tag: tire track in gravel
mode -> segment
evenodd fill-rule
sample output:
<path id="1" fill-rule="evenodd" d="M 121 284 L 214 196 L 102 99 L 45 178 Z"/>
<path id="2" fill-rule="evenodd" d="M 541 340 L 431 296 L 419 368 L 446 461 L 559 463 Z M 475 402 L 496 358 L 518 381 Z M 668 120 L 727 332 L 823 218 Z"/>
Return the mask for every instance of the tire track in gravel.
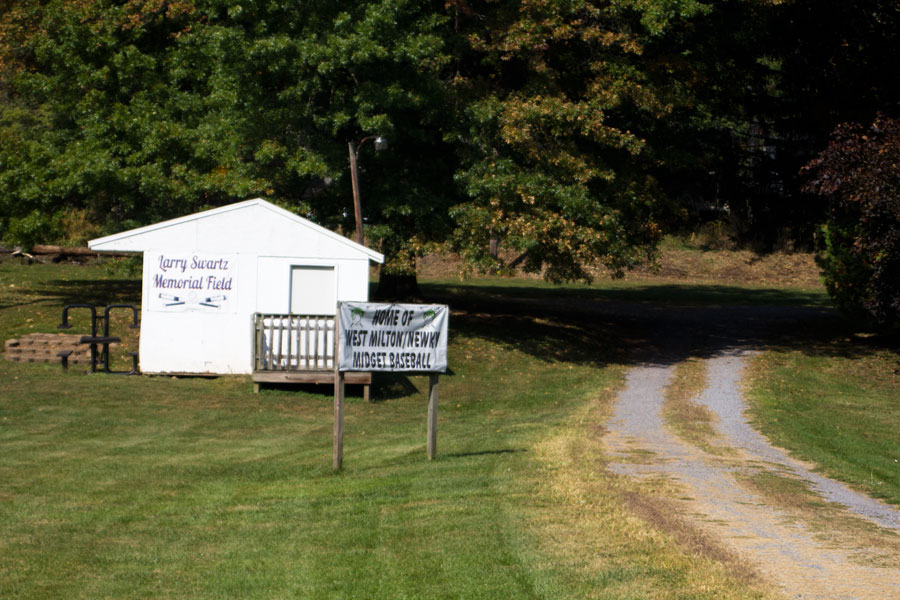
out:
<path id="1" fill-rule="evenodd" d="M 703 529 L 756 566 L 762 575 L 793 598 L 825 598 L 872 599 L 900 598 L 900 570 L 866 565 L 867 548 L 837 547 L 826 542 L 814 532 L 739 483 L 736 475 L 765 468 L 781 474 L 786 470 L 811 482 L 813 488 L 831 502 L 838 502 L 856 514 L 887 528 L 900 530 L 900 511 L 857 493 L 842 485 L 812 472 L 766 442 L 744 419 L 740 384 L 743 359 L 739 350 L 727 350 L 709 359 L 711 383 L 698 400 L 716 414 L 728 445 L 739 450 L 736 456 L 723 457 L 708 454 L 668 432 L 662 417 L 663 394 L 678 360 L 645 361 L 628 372 L 625 389 L 621 392 L 605 438 L 611 461 L 610 470 L 621 475 L 640 478 L 664 476 L 678 484 L 684 495 L 675 503 Z"/>
<path id="2" fill-rule="evenodd" d="M 723 355 L 709 360 L 709 379 L 711 383 L 695 401 L 708 408 L 718 419 L 717 427 L 724 435 L 731 446 L 741 448 L 755 458 L 780 466 L 796 476 L 809 482 L 813 490 L 820 494 L 825 500 L 843 505 L 855 515 L 868 520 L 881 527 L 900 531 L 900 510 L 851 489 L 843 483 L 825 477 L 811 470 L 780 449 L 771 446 L 765 438 L 753 428 L 744 416 L 745 407 L 740 390 L 741 377 L 744 364 L 744 353 Z"/>

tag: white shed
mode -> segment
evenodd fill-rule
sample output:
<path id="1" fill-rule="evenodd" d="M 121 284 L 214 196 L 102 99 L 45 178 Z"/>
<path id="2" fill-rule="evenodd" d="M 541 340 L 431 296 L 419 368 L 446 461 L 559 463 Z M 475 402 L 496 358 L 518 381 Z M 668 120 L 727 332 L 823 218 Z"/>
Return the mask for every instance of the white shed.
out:
<path id="1" fill-rule="evenodd" d="M 383 263 L 382 255 L 262 199 L 253 199 L 89 241 L 92 251 L 143 252 L 142 318 L 139 354 L 142 373 L 203 374 L 252 374 L 255 381 L 311 381 L 327 379 L 326 372 L 333 368 L 334 320 L 337 301 L 368 301 L 369 262 Z"/>

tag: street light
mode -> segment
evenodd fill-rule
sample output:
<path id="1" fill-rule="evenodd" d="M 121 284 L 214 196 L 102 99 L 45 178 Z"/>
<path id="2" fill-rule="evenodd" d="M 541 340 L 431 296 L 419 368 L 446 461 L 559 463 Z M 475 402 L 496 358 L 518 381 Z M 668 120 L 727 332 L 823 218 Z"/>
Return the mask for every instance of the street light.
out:
<path id="1" fill-rule="evenodd" d="M 361 245 L 365 244 L 364 238 L 359 188 L 357 163 L 359 150 L 366 141 L 374 140 L 375 151 L 381 151 L 388 148 L 388 143 L 387 139 L 381 136 L 369 136 L 362 139 L 357 146 L 353 141 L 348 143 L 350 160 L 352 189 L 353 193 L 355 218 L 356 224 L 356 234 L 357 242 Z"/>

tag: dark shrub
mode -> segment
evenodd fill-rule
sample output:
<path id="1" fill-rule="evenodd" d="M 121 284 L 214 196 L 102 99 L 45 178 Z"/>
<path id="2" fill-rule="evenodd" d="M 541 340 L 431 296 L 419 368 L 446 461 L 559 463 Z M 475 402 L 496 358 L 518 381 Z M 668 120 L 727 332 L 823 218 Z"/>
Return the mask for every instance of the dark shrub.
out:
<path id="1" fill-rule="evenodd" d="M 804 189 L 828 198 L 830 205 L 829 219 L 824 229 L 825 248 L 819 259 L 828 291 L 838 307 L 849 315 L 861 318 L 880 329 L 892 330 L 900 328 L 900 120 L 879 116 L 868 129 L 858 124 L 844 124 L 837 127 L 827 148 L 803 169 L 811 178 Z"/>

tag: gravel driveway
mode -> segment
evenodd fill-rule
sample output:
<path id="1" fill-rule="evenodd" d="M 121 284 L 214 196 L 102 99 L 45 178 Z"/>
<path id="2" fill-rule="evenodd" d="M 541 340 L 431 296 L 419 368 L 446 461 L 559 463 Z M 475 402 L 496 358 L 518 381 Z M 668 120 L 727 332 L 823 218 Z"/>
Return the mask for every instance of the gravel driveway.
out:
<path id="1" fill-rule="evenodd" d="M 693 310 L 677 309 L 619 315 L 633 320 L 644 329 L 646 353 L 629 373 L 604 439 L 611 459 L 610 469 L 619 475 L 639 478 L 664 476 L 680 489 L 676 503 L 695 524 L 753 564 L 766 579 L 775 583 L 791 598 L 900 598 L 900 571 L 895 553 L 885 556 L 864 545 L 845 544 L 846 535 L 839 541 L 820 528 L 805 524 L 740 483 L 740 476 L 763 470 L 808 481 L 811 489 L 847 512 L 887 530 L 900 531 L 900 511 L 849 489 L 812 471 L 766 441 L 745 419 L 741 385 L 742 372 L 748 353 L 785 327 L 822 317 L 823 312 L 814 309 L 732 308 Z M 717 417 L 715 425 L 725 445 L 733 449 L 727 456 L 711 455 L 671 434 L 661 417 L 664 391 L 678 362 L 699 351 L 707 360 L 710 386 L 694 401 L 705 406 Z"/>

